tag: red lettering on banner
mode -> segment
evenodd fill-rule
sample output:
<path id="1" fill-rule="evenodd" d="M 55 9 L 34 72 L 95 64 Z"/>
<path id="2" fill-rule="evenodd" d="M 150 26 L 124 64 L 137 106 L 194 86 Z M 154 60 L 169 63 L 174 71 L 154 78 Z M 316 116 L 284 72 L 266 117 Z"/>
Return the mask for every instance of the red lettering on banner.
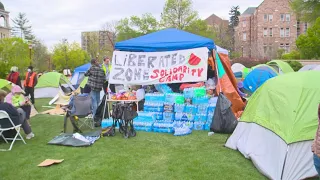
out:
<path id="1" fill-rule="evenodd" d="M 161 70 L 160 76 L 163 77 L 165 76 L 165 70 Z"/>
<path id="2" fill-rule="evenodd" d="M 199 69 L 198 70 L 198 77 L 201 77 L 202 73 L 204 70 L 205 69 L 201 68 Z"/>
<path id="3" fill-rule="evenodd" d="M 187 71 L 187 66 L 183 66 L 183 73 L 186 73 Z"/>
<path id="4" fill-rule="evenodd" d="M 180 74 L 179 77 L 179 79 L 181 82 L 184 77 L 184 74 Z"/>
<path id="5" fill-rule="evenodd" d="M 172 77 L 172 81 L 177 81 L 178 79 L 178 74 L 174 74 Z"/>
<path id="6" fill-rule="evenodd" d="M 153 75 L 149 76 L 152 78 L 150 79 L 154 79 L 158 78 L 158 76 L 159 70 L 153 70 Z"/>
<path id="7" fill-rule="evenodd" d="M 173 71 L 174 74 L 177 73 L 178 69 L 176 68 L 174 68 Z"/>
<path id="8" fill-rule="evenodd" d="M 192 69 L 191 72 L 192 72 L 192 76 L 196 76 L 195 75 L 197 71 L 197 69 Z"/>

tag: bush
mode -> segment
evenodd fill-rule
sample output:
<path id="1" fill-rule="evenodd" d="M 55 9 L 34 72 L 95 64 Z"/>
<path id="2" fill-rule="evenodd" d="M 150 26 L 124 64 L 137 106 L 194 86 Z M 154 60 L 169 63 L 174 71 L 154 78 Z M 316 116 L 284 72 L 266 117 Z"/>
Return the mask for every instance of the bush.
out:
<path id="1" fill-rule="evenodd" d="M 300 59 L 300 52 L 295 50 L 293 51 L 292 51 L 289 53 L 284 54 L 282 55 L 282 59 L 287 60 L 296 60 Z"/>
<path id="2" fill-rule="evenodd" d="M 292 68 L 295 72 L 296 71 L 300 70 L 303 66 L 299 61 L 293 61 L 295 60 L 291 61 L 286 61 Z"/>
<path id="3" fill-rule="evenodd" d="M 243 55 L 241 54 L 243 53 L 234 51 L 230 53 L 230 58 L 232 59 L 239 58 Z"/>
<path id="4" fill-rule="evenodd" d="M 283 54 L 285 53 L 285 50 L 283 49 L 278 49 L 277 52 L 277 58 L 281 59 Z"/>
<path id="5" fill-rule="evenodd" d="M 231 64 L 238 63 L 242 64 L 247 67 L 250 68 L 257 65 L 262 64 L 264 64 L 268 62 L 270 60 L 268 59 L 262 59 L 252 58 L 246 57 L 242 57 L 240 58 L 236 58 L 231 60 Z"/>

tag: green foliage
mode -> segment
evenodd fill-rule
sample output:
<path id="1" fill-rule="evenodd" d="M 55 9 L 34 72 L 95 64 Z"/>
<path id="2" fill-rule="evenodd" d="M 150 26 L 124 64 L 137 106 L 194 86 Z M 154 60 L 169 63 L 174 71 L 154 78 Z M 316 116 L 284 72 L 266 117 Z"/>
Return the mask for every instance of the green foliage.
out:
<path id="1" fill-rule="evenodd" d="M 320 50 L 319 52 L 320 46 L 320 16 L 313 25 L 313 26 L 308 29 L 306 34 L 304 34 L 300 35 L 296 41 L 296 44 L 301 53 L 301 57 L 304 59 L 316 59 L 320 58 Z"/>
<path id="2" fill-rule="evenodd" d="M 295 60 L 291 61 L 286 61 L 292 68 L 295 72 L 296 71 L 300 70 L 303 66 L 299 61 L 293 61 Z"/>
<path id="3" fill-rule="evenodd" d="M 119 21 L 116 28 L 118 32 L 117 39 L 117 41 L 121 41 L 141 36 L 159 30 L 159 24 L 156 19 L 156 18 L 151 15 L 152 14 L 146 13 L 148 14 L 144 14 L 140 17 L 136 16 L 131 16 L 130 18 L 126 18 Z"/>
<path id="4" fill-rule="evenodd" d="M 170 27 L 184 30 L 185 29 L 198 19 L 198 13 L 192 9 L 192 1 L 190 0 L 167 0 L 163 9 L 163 11 L 161 15 L 161 21 L 163 26 L 166 27 Z"/>
<path id="5" fill-rule="evenodd" d="M 296 60 L 300 59 L 300 52 L 296 50 L 291 51 L 290 53 L 286 53 L 281 56 L 281 59 L 288 60 Z"/>
<path id="6" fill-rule="evenodd" d="M 36 68 L 38 72 L 48 71 L 50 68 L 50 55 L 46 46 L 39 41 L 36 41 L 32 49 L 33 53 L 32 58 L 32 63 Z"/>
<path id="7" fill-rule="evenodd" d="M 242 54 L 241 52 L 234 51 L 230 53 L 230 58 L 233 59 L 239 58 L 243 55 Z"/>
<path id="8" fill-rule="evenodd" d="M 74 68 L 83 64 L 89 61 L 90 58 L 86 51 L 82 50 L 79 44 L 78 43 L 74 43 L 70 44 L 67 42 L 61 42 L 63 43 L 56 44 L 54 47 L 52 58 L 54 66 L 56 67 L 56 70 L 62 70 L 66 68 L 74 69 Z"/>
<path id="9" fill-rule="evenodd" d="M 1 39 L 0 42 L 0 78 L 4 78 L 9 71 L 12 66 L 17 66 L 19 69 L 20 73 L 24 73 L 23 72 L 30 63 L 28 43 L 19 38 L 13 37 L 15 38 L 9 38 Z"/>
<path id="10" fill-rule="evenodd" d="M 20 12 L 17 17 L 12 20 L 14 24 L 12 32 L 13 36 L 14 35 L 27 40 L 32 41 L 36 38 L 35 37 L 32 32 L 32 26 L 28 24 L 30 23 L 28 19 L 26 18 L 26 14 Z"/>
<path id="11" fill-rule="evenodd" d="M 207 22 L 203 20 L 199 19 L 192 21 L 190 25 L 185 28 L 185 30 L 191 33 L 195 34 L 212 39 L 214 40 L 216 44 L 221 44 L 217 41 L 219 41 L 217 37 L 217 33 L 216 32 L 213 28 L 213 27 L 208 26 Z"/>
<path id="12" fill-rule="evenodd" d="M 283 55 L 285 52 L 285 50 L 281 48 L 282 49 L 278 49 L 277 52 L 277 58 L 280 59 L 281 59 Z"/>
<path id="13" fill-rule="evenodd" d="M 314 23 L 319 16 L 320 18 L 320 1 L 318 0 L 292 0 L 291 2 L 291 6 L 294 12 L 299 16 L 302 21 L 307 22 Z"/>

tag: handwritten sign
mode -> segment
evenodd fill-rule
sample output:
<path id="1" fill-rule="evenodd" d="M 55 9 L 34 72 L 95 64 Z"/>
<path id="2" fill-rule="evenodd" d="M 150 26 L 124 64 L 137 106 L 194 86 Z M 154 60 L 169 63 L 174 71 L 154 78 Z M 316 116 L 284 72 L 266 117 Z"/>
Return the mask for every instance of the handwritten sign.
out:
<path id="1" fill-rule="evenodd" d="M 160 52 L 135 52 L 115 51 L 113 55 L 111 72 L 109 78 L 109 83 L 114 84 L 129 84 L 140 85 L 163 84 L 187 82 L 198 82 L 207 80 L 208 50 L 206 47 L 200 48 L 176 51 Z"/>

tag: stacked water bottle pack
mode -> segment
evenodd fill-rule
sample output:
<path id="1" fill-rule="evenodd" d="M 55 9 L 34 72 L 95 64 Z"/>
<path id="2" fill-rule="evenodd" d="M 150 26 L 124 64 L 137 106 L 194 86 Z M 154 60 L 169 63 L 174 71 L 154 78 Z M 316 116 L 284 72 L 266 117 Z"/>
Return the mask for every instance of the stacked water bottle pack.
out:
<path id="1" fill-rule="evenodd" d="M 134 120 L 134 125 L 137 130 L 150 131 L 166 133 L 171 133 L 175 132 L 176 136 L 190 134 L 194 130 L 209 130 L 212 121 L 213 115 L 215 109 L 217 98 L 209 98 L 206 94 L 206 90 L 203 86 L 198 88 L 188 88 L 184 89 L 183 94 L 169 92 L 164 94 L 160 93 L 146 94 L 145 97 L 144 112 L 139 112 L 139 116 Z"/>

